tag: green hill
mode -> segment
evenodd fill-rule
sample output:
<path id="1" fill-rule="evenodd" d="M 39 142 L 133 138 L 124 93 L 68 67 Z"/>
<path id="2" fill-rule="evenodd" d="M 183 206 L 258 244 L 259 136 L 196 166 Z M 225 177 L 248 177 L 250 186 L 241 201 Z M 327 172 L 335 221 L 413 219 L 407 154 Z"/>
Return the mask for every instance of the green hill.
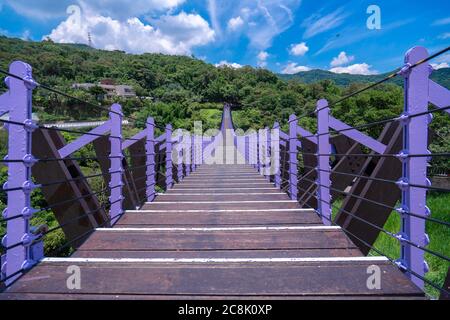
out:
<path id="1" fill-rule="evenodd" d="M 381 80 L 390 74 L 389 73 L 377 75 L 360 75 L 342 74 L 338 74 L 323 70 L 316 69 L 291 75 L 278 74 L 279 77 L 284 80 L 297 80 L 300 82 L 307 84 L 315 83 L 324 80 L 332 80 L 338 85 L 343 86 L 347 86 L 353 83 L 372 83 Z M 430 78 L 432 79 L 445 87 L 450 88 L 450 68 L 445 68 L 443 69 L 435 70 Z M 403 81 L 402 77 L 397 77 L 390 81 L 398 85 L 402 85 Z"/>
<path id="2" fill-rule="evenodd" d="M 85 45 L 73 44 L 57 44 L 50 41 L 30 42 L 0 36 L 0 68 L 6 70 L 12 61 L 21 60 L 29 63 L 33 68 L 33 75 L 38 82 L 56 88 L 84 101 L 108 106 L 114 102 L 121 102 L 125 114 L 144 119 L 151 114 L 159 124 L 171 122 L 175 127 L 191 128 L 193 120 L 202 120 L 206 128 L 217 128 L 221 117 L 207 115 L 215 114 L 213 110 L 220 111 L 224 102 L 229 102 L 234 105 L 236 125 L 244 129 L 271 126 L 276 120 L 285 125 L 290 114 L 309 115 L 301 118 L 301 124 L 313 131 L 315 127 L 314 121 L 310 116 L 318 99 L 325 98 L 332 102 L 360 88 L 369 82 L 377 81 L 385 75 L 369 76 L 340 75 L 325 71 L 315 70 L 290 76 L 279 76 L 265 69 L 248 67 L 237 69 L 226 67 L 217 68 L 213 65 L 192 57 L 155 54 L 132 55 L 119 51 L 96 50 Z M 393 82 L 363 93 L 333 108 L 332 112 L 351 125 L 355 125 L 398 115 L 402 111 L 403 100 L 402 89 Z M 89 107 L 77 100 L 57 95 L 42 89 L 37 89 L 34 95 L 33 107 L 42 121 L 73 120 L 93 119 L 106 116 L 105 112 L 98 108 Z M 97 90 L 86 91 L 72 88 L 74 83 L 97 83 L 104 79 L 111 79 L 120 84 L 132 85 L 138 97 L 131 99 L 102 100 Z M 449 82 L 448 69 L 441 69 L 432 75 L 440 83 Z M 370 133 L 377 134 L 381 128 L 376 128 Z M 284 81 L 284 79 L 297 79 L 301 81 Z M 2 81 L 0 91 L 6 89 Z"/>

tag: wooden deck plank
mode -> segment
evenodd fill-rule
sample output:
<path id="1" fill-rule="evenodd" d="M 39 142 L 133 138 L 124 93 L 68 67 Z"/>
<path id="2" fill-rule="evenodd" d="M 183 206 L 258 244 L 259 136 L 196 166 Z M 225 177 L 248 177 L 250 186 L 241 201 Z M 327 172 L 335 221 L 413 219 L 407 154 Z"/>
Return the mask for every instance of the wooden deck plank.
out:
<path id="1" fill-rule="evenodd" d="M 211 258 L 265 258 L 269 257 L 274 258 L 296 258 L 319 257 L 357 257 L 362 256 L 360 251 L 355 248 L 346 248 L 344 249 L 302 249 L 280 250 L 272 250 L 269 252 L 265 250 L 224 250 L 192 251 L 157 251 L 115 250 L 93 251 L 84 250 L 75 252 L 72 257 L 79 258 L 202 258 L 206 259 Z"/>
<path id="2" fill-rule="evenodd" d="M 213 210 L 217 209 L 228 210 L 243 210 L 274 209 L 299 209 L 299 205 L 294 202 L 242 202 L 244 201 L 236 203 L 224 202 L 211 203 L 207 202 L 188 203 L 186 202 L 176 202 L 166 203 L 160 202 L 156 203 L 146 204 L 141 208 L 144 210 L 157 210 L 161 211 L 168 210 Z"/>
<path id="3" fill-rule="evenodd" d="M 277 230 L 258 230 L 256 231 L 215 231 L 211 232 L 195 231 L 135 231 L 131 232 L 125 231 L 97 231 L 89 238 L 79 250 L 200 250 L 237 250 L 241 249 L 254 250 L 292 249 L 353 248 L 356 246 L 339 230 L 326 231 L 310 230 L 305 231 L 293 230 L 285 230 L 281 231 Z"/>
<path id="4" fill-rule="evenodd" d="M 280 193 L 281 191 L 272 187 L 267 187 L 261 186 L 263 187 L 247 188 L 243 187 L 239 188 L 198 188 L 200 187 L 194 188 L 180 188 L 176 187 L 167 191 L 165 194 L 169 195 L 174 194 L 188 194 L 197 193 L 220 194 L 232 194 L 255 193 Z"/>
<path id="5" fill-rule="evenodd" d="M 9 289 L 0 295 L 0 299 L 94 299 L 103 300 L 126 299 L 150 299 L 157 300 L 182 299 L 423 299 L 424 295 L 397 267 L 385 261 L 342 261 L 351 257 L 362 257 L 361 252 L 339 228 L 316 228 L 322 226 L 321 220 L 314 211 L 301 209 L 299 204 L 290 200 L 249 165 L 213 165 L 202 166 L 194 173 L 163 195 L 159 195 L 153 203 L 144 205 L 141 211 L 126 212 L 113 229 L 95 231 L 71 258 L 95 259 L 88 262 L 75 260 L 43 262 L 31 270 Z M 81 290 L 67 290 L 67 267 L 74 264 L 81 268 L 82 281 Z M 367 267 L 375 264 L 381 268 L 381 290 L 368 290 L 366 283 L 368 278 Z M 175 261 L 173 259 L 193 259 L 190 263 Z M 322 260 L 305 262 L 303 258 L 317 258 Z M 244 259 L 245 262 L 226 261 L 222 259 Z M 117 261 L 113 259 L 139 259 L 132 262 L 128 260 Z M 167 259 L 163 263 L 153 259 Z M 210 262 L 216 258 L 223 262 Z M 109 259 L 99 263 L 99 258 Z M 335 257 L 335 261 L 323 261 Z M 264 262 L 250 259 L 264 259 Z"/>
<path id="6" fill-rule="evenodd" d="M 316 213 L 312 212 L 294 212 L 290 211 L 274 212 L 261 212 L 255 211 L 253 212 L 239 212 L 217 213 L 194 212 L 190 213 L 182 212 L 138 213 L 128 213 L 123 216 L 116 225 L 116 227 L 122 227 L 126 225 L 147 227 L 146 226 L 168 225 L 175 226 L 193 226 L 198 225 L 211 226 L 218 225 L 216 226 L 251 225 L 279 225 L 296 224 L 309 225 L 313 224 L 318 225 L 323 224 Z"/>
<path id="7" fill-rule="evenodd" d="M 241 296 L 233 295 L 221 296 L 217 295 L 213 296 L 209 295 L 137 295 L 118 294 L 114 295 L 102 294 L 79 294 L 73 293 L 61 295 L 61 294 L 15 293 L 7 293 L 0 296 L 0 300 L 101 300 L 174 300 L 212 300 L 216 301 L 233 300 L 286 300 L 287 297 L 281 296 Z M 424 297 L 415 295 L 399 295 L 363 296 L 351 295 L 341 296 L 343 295 L 336 296 L 330 295 L 326 296 L 320 295 L 297 296 L 289 295 L 288 300 L 373 300 L 424 300 Z"/>
<path id="8" fill-rule="evenodd" d="M 376 263 L 382 271 L 382 285 L 380 290 L 371 290 L 367 288 L 367 267 L 375 263 L 320 263 L 229 264 L 158 264 L 92 263 L 80 264 L 82 278 L 81 289 L 77 290 L 77 294 L 98 294 L 163 295 L 224 296 L 228 295 L 251 296 L 337 296 L 354 295 L 375 297 L 385 295 L 393 296 L 402 295 L 423 296 L 422 292 L 404 275 L 394 266 L 388 263 Z M 38 268 L 34 268 L 7 293 L 16 293 L 69 294 L 74 292 L 67 288 L 67 268 L 71 263 L 44 263 Z"/>
<path id="9" fill-rule="evenodd" d="M 157 196 L 154 201 L 155 203 L 171 201 L 173 202 L 188 201 L 192 202 L 213 201 L 256 201 L 258 200 L 263 201 L 286 200 L 290 200 L 287 194 L 268 194 L 254 193 L 234 194 L 230 194 L 232 195 L 221 193 L 213 195 L 214 194 L 196 193 L 194 192 L 186 195 L 176 194 L 172 195 L 170 194 Z"/>

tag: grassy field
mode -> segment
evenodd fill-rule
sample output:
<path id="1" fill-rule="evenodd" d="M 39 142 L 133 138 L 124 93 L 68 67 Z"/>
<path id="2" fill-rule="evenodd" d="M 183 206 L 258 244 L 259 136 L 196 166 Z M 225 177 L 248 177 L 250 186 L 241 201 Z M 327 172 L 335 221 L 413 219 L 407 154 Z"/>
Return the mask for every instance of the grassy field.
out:
<path id="1" fill-rule="evenodd" d="M 450 256 L 450 228 L 433 222 L 427 221 L 426 226 L 426 230 L 430 239 L 430 243 L 427 248 L 448 257 Z M 441 287 L 442 287 L 448 272 L 450 266 L 449 262 L 441 259 L 429 253 L 425 253 L 425 259 L 429 266 L 430 271 L 426 275 L 426 279 Z M 430 217 L 443 221 L 450 222 L 449 207 L 450 209 L 450 194 L 445 194 L 431 193 L 428 197 L 427 204 L 432 213 Z M 400 257 L 400 246 L 398 241 L 385 233 L 381 233 L 373 246 L 378 250 L 384 253 L 391 259 L 396 259 Z M 384 226 L 385 230 L 396 233 L 400 230 L 400 217 L 398 213 L 393 212 Z M 432 298 L 439 298 L 439 291 L 429 285 L 425 285 L 425 293 Z M 372 250 L 371 255 L 379 255 L 376 251 Z M 336 207 L 340 207 L 340 202 L 335 202 Z M 333 214 L 336 214 L 337 209 L 333 207 Z"/>

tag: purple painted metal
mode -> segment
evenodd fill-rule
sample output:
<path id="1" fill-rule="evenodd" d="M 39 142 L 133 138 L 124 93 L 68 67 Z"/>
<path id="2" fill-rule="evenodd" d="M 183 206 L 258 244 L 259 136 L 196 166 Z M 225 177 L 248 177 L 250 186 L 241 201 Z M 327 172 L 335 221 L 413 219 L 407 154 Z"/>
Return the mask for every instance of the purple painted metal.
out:
<path id="1" fill-rule="evenodd" d="M 32 92 L 36 85 L 32 77 L 32 67 L 25 63 L 18 61 L 11 63 L 9 72 L 26 80 L 24 81 L 11 77 L 7 77 L 6 84 L 9 89 L 9 120 L 25 125 L 8 124 L 9 131 L 8 144 L 8 159 L 23 159 L 24 162 L 8 163 L 8 179 L 4 188 L 24 188 L 21 190 L 7 191 L 7 207 L 2 214 L 4 218 L 22 215 L 21 218 L 11 220 L 7 222 L 7 235 L 2 239 L 2 243 L 6 248 L 20 243 L 20 245 L 7 250 L 1 268 L 2 275 L 10 278 L 5 282 L 8 284 L 15 280 L 19 275 L 11 277 L 11 275 L 21 270 L 26 270 L 32 267 L 40 257 L 32 257 L 31 246 L 35 236 L 30 233 L 29 219 L 33 216 L 34 211 L 31 207 L 30 195 L 34 187 L 31 177 L 31 168 L 35 162 L 31 152 L 31 139 L 34 126 L 32 122 Z"/>
<path id="2" fill-rule="evenodd" d="M 266 152 L 267 156 L 266 165 L 266 175 L 267 181 L 271 182 L 270 181 L 272 173 L 271 174 L 272 168 L 272 153 L 273 151 L 271 145 L 271 135 L 272 133 L 270 128 L 266 127 L 267 140 L 266 145 Z"/>
<path id="3" fill-rule="evenodd" d="M 245 137 L 245 149 L 246 163 L 248 164 L 252 163 L 250 161 L 250 147 L 251 149 L 250 141 L 250 137 L 251 136 L 247 135 Z"/>
<path id="4" fill-rule="evenodd" d="M 264 134 L 262 138 L 263 148 L 263 174 L 266 178 L 267 181 L 270 181 L 270 163 L 271 159 L 270 150 L 270 130 L 267 126 L 263 131 Z"/>
<path id="5" fill-rule="evenodd" d="M 181 129 L 177 129 L 177 141 L 178 139 L 177 148 L 177 178 L 180 183 L 183 179 L 183 161 L 185 154 L 185 142 L 183 133 Z"/>
<path id="6" fill-rule="evenodd" d="M 252 134 L 252 147 L 253 165 L 256 170 L 258 167 L 258 142 L 257 135 L 258 135 L 256 131 Z"/>
<path id="7" fill-rule="evenodd" d="M 112 104 L 110 115 L 111 130 L 110 143 L 111 143 L 110 166 L 110 170 L 111 178 L 109 187 L 111 188 L 110 197 L 111 206 L 110 211 L 111 224 L 114 225 L 123 213 L 123 183 L 122 178 L 124 170 L 122 161 L 124 157 L 122 150 L 122 107 L 118 104 Z"/>
<path id="8" fill-rule="evenodd" d="M 431 80 L 429 80 L 429 101 L 433 104 L 439 108 L 443 108 L 449 106 L 450 98 L 450 91 Z M 444 110 L 448 113 L 450 113 L 450 109 L 448 109 Z"/>
<path id="9" fill-rule="evenodd" d="M 145 129 L 140 132 L 132 137 L 124 140 L 122 144 L 122 150 L 125 150 L 130 147 L 136 143 L 140 140 L 146 138 L 148 133 L 147 129 Z"/>
<path id="10" fill-rule="evenodd" d="M 172 171 L 173 167 L 172 162 L 172 126 L 173 125 L 170 124 L 166 125 L 166 183 L 167 189 L 171 189 L 173 186 L 173 180 Z"/>
<path id="11" fill-rule="evenodd" d="M 189 163 L 190 161 L 188 168 L 188 175 L 195 171 L 195 163 L 194 156 L 195 158 L 194 147 L 194 136 L 192 135 L 193 136 L 189 136 L 190 141 L 189 146 L 189 154 L 190 158 Z"/>
<path id="12" fill-rule="evenodd" d="M 430 185 L 427 176 L 427 157 L 401 157 L 403 165 L 402 181 L 407 184 L 402 184 L 402 202 L 400 212 L 413 212 L 424 217 L 429 215 L 429 210 L 426 206 L 426 189 L 414 187 L 409 184 L 422 185 Z M 401 244 L 401 259 L 398 263 L 400 267 L 408 268 L 423 278 L 428 269 L 424 260 L 424 251 L 403 241 L 403 237 L 420 246 L 427 246 L 429 237 L 425 234 L 425 220 L 403 213 L 401 232 L 399 236 Z M 428 86 L 430 71 L 430 66 L 426 63 L 420 65 L 413 69 L 409 69 L 405 74 L 405 97 L 404 116 L 428 111 Z M 430 114 L 407 119 L 403 124 L 404 138 L 403 154 L 428 154 L 428 126 L 431 119 Z M 415 47 L 406 53 L 405 62 L 408 66 L 428 57 L 428 51 L 422 47 Z M 413 282 L 423 289 L 423 281 L 410 273 L 409 275 Z"/>
<path id="13" fill-rule="evenodd" d="M 385 150 L 386 150 L 386 146 L 377 140 L 370 137 L 366 135 L 355 129 L 350 129 L 351 127 L 339 120 L 329 115 L 329 124 L 330 128 L 337 130 L 346 130 L 341 132 L 344 135 L 355 141 L 360 143 L 380 154 L 384 154 Z"/>
<path id="14" fill-rule="evenodd" d="M 261 152 L 260 148 L 261 144 L 260 135 L 260 130 L 259 130 L 255 133 L 256 137 L 256 143 L 255 147 L 256 159 L 256 167 L 259 173 L 260 171 L 261 173 Z"/>
<path id="15" fill-rule="evenodd" d="M 265 134 L 265 130 L 263 129 L 259 129 L 258 132 L 258 170 L 261 175 L 264 175 L 265 167 L 265 140 L 266 142 Z"/>
<path id="16" fill-rule="evenodd" d="M 318 211 L 320 214 L 325 225 L 331 225 L 331 205 L 330 207 L 331 200 L 330 189 L 331 185 L 330 174 L 331 169 L 330 162 L 331 146 L 329 136 L 329 108 L 327 100 L 319 100 L 317 104 L 317 117 L 318 121 L 317 140 L 318 144 L 317 149 L 318 155 L 317 178 L 318 190 L 317 194 L 318 202 Z"/>
<path id="17" fill-rule="evenodd" d="M 201 163 L 201 156 L 202 152 L 201 148 L 202 144 L 201 135 L 198 135 L 196 132 L 194 135 L 194 142 L 195 166 L 195 171 Z"/>
<path id="18" fill-rule="evenodd" d="M 156 179 L 155 162 L 155 142 L 154 133 L 155 123 L 153 118 L 149 117 L 147 120 L 146 129 L 146 151 L 147 157 L 146 155 L 147 177 L 146 182 L 147 186 L 146 191 L 147 202 L 151 202 L 154 200 L 156 191 L 155 190 Z"/>
<path id="19" fill-rule="evenodd" d="M 315 144 L 317 144 L 317 137 L 315 137 L 312 133 L 305 129 L 300 126 L 298 126 L 297 129 L 297 133 L 301 136 L 306 137 L 306 139 Z M 300 144 L 300 141 L 299 142 Z"/>
<path id="20" fill-rule="evenodd" d="M 281 181 L 280 160 L 280 126 L 278 122 L 275 122 L 272 132 L 271 148 L 272 158 L 271 156 L 272 162 L 271 166 L 274 166 L 274 181 L 275 187 L 280 188 L 281 188 Z"/>
<path id="21" fill-rule="evenodd" d="M 297 185 L 298 181 L 298 175 L 297 144 L 298 140 L 297 135 L 297 117 L 293 113 L 289 118 L 289 195 L 292 200 L 296 200 L 298 195 L 298 189 Z"/>
<path id="22" fill-rule="evenodd" d="M 99 135 L 103 135 L 107 133 L 107 132 L 111 130 L 111 121 L 107 121 L 102 125 L 93 129 L 86 134 L 80 137 L 74 141 L 69 144 L 58 150 L 61 158 L 65 158 L 69 156 L 83 147 L 90 143 L 99 138 Z"/>

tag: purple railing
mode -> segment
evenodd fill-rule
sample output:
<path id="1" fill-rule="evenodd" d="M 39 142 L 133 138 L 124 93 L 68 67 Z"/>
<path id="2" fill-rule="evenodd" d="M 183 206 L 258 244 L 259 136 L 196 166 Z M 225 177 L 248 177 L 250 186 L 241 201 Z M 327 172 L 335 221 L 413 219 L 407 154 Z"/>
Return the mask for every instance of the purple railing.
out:
<path id="1" fill-rule="evenodd" d="M 424 278 L 429 269 L 424 259 L 425 252 L 449 262 L 450 258 L 441 253 L 428 249 L 429 239 L 425 231 L 425 222 L 438 223 L 449 227 L 448 223 L 430 217 L 430 211 L 427 207 L 427 191 L 434 190 L 427 177 L 427 162 L 434 156 L 448 156 L 448 154 L 432 154 L 428 149 L 428 132 L 433 112 L 450 112 L 450 91 L 429 79 L 433 69 L 427 62 L 438 55 L 448 51 L 450 47 L 430 57 L 425 48 L 415 47 L 406 54 L 404 67 L 380 82 L 369 86 L 335 103 L 334 105 L 398 76 L 404 77 L 404 89 L 405 95 L 404 112 L 398 117 L 356 127 L 352 127 L 331 116 L 333 104 L 325 100 L 318 101 L 316 111 L 303 116 L 315 115 L 317 122 L 317 133 L 313 134 L 298 125 L 298 120 L 302 118 L 291 114 L 288 124 L 289 133 L 279 132 L 280 124 L 275 123 L 271 134 L 280 138 L 271 139 L 269 159 L 273 168 L 271 174 L 274 185 L 287 192 L 292 199 L 297 200 L 300 194 L 316 203 L 314 208 L 326 225 L 337 224 L 332 217 L 332 207 L 350 217 L 398 240 L 401 248 L 401 259 L 389 259 L 408 275 L 417 286 L 424 288 L 424 282 L 444 292 L 446 290 Z M 357 174 L 335 171 L 329 158 L 337 156 L 344 160 L 353 157 L 362 157 L 375 159 L 394 158 L 401 162 L 401 172 L 397 172 L 400 179 L 392 180 L 376 178 L 361 172 Z M 334 187 L 331 177 L 333 173 L 338 177 L 345 175 L 364 181 L 379 181 L 393 184 L 402 191 L 397 203 L 391 206 L 351 193 L 359 189 L 339 190 Z M 384 229 L 382 224 L 378 226 L 370 221 L 360 212 L 347 212 L 342 208 L 335 207 L 332 192 L 342 195 L 348 199 L 373 204 L 375 208 L 388 208 L 401 215 L 401 231 L 395 234 Z M 389 123 L 402 126 L 401 149 L 398 153 L 391 154 L 386 152 L 393 142 L 384 143 L 367 135 L 359 130 Z M 252 132 L 246 135 L 243 141 L 248 141 L 243 152 L 246 161 L 262 172 L 268 166 L 264 153 L 264 133 L 261 129 L 257 137 Z M 369 153 L 357 154 L 351 151 L 344 154 L 333 152 L 332 134 L 341 135 L 368 149 Z M 342 227 L 350 237 L 379 254 L 386 255 L 374 247 L 372 242 L 365 242 L 364 236 L 354 234 L 344 223 Z M 304 173 L 299 169 L 299 160 L 308 156 L 316 157 L 316 165 L 311 168 L 303 164 Z M 315 145 L 315 152 L 307 152 L 302 146 L 302 142 Z M 300 189 L 299 182 L 310 183 L 308 189 Z M 370 194 L 371 188 L 370 184 L 366 184 L 366 194 Z M 434 109 L 428 110 L 429 103 L 434 105 Z M 308 201 L 302 201 L 303 206 L 308 207 Z M 434 188 L 439 191 L 450 192 L 441 188 Z M 308 178 L 314 175 L 317 179 Z"/>
<path id="2" fill-rule="evenodd" d="M 1 190 L 7 193 L 7 207 L 4 211 L 0 222 L 6 224 L 6 234 L 2 236 L 2 245 L 4 253 L 1 257 L 1 282 L 10 285 L 26 271 L 36 264 L 44 257 L 43 240 L 47 234 L 58 229 L 32 228 L 30 221 L 36 214 L 44 210 L 31 208 L 31 194 L 33 190 L 56 184 L 34 185 L 31 172 L 35 164 L 41 162 L 73 160 L 84 160 L 80 158 L 71 158 L 71 155 L 88 145 L 103 137 L 108 137 L 110 153 L 107 158 L 109 162 L 109 184 L 105 190 L 71 199 L 51 204 L 46 209 L 50 209 L 61 204 L 109 192 L 108 204 L 103 208 L 109 207 L 108 218 L 100 227 L 113 225 L 125 214 L 124 203 L 124 178 L 126 171 L 134 181 L 145 178 L 145 198 L 139 203 L 152 202 L 156 195 L 157 177 L 165 177 L 160 188 L 170 189 L 174 184 L 173 174 L 176 174 L 178 182 L 197 169 L 203 162 L 203 150 L 205 146 L 202 136 L 179 131 L 173 136 L 172 125 L 158 126 L 152 117 L 147 119 L 144 130 L 130 138 L 123 138 L 122 125 L 124 117 L 120 104 L 114 104 L 109 110 L 109 120 L 86 133 L 67 129 L 50 128 L 36 123 L 32 120 L 32 92 L 37 87 L 48 88 L 33 81 L 31 67 L 25 63 L 17 61 L 11 64 L 6 81 L 8 91 L 0 96 L 0 114 L 8 115 L 8 119 L 1 119 L 8 131 L 8 154 L 2 162 L 8 166 L 8 179 Z M 58 157 L 53 159 L 36 159 L 32 153 L 33 132 L 37 130 L 43 130 L 70 132 L 81 134 L 79 138 L 57 150 Z M 134 154 L 133 157 L 145 157 L 145 177 L 133 177 L 133 167 L 124 168 L 125 150 L 142 141 L 145 149 L 144 154 Z M 80 212 L 80 217 L 71 222 L 72 224 L 100 209 L 89 212 Z M 155 128 L 161 129 L 162 133 L 160 137 L 155 136 Z M 87 177 L 80 177 L 85 180 L 103 175 L 101 173 Z M 67 179 L 64 183 L 70 183 L 81 178 Z M 172 157 L 175 149 L 176 157 Z M 143 190 L 135 190 L 136 194 Z M 159 163 L 155 162 L 158 155 Z M 132 120 L 137 119 L 126 117 Z"/>
<path id="3" fill-rule="evenodd" d="M 345 232 L 355 241 L 381 254 L 373 244 L 347 224 L 349 219 L 355 219 L 398 240 L 401 247 L 401 258 L 392 261 L 420 287 L 426 282 L 433 286 L 425 277 L 427 267 L 424 258 L 424 251 L 450 262 L 447 256 L 428 249 L 428 237 L 425 231 L 425 222 L 446 223 L 432 218 L 426 204 L 428 190 L 433 188 L 427 178 L 427 163 L 433 155 L 428 150 L 428 131 L 432 113 L 439 111 L 449 112 L 450 92 L 429 79 L 431 68 L 427 62 L 438 54 L 429 57 L 425 48 L 415 47 L 406 54 L 405 65 L 401 70 L 381 81 L 333 103 L 323 100 L 317 101 L 317 107 L 313 114 L 317 120 L 317 132 L 313 134 L 299 125 L 300 116 L 290 115 L 288 125 L 288 133 L 281 131 L 279 123 L 275 123 L 272 129 L 267 128 L 241 136 L 237 135 L 232 127 L 229 109 L 223 123 L 227 122 L 238 151 L 246 163 L 255 168 L 277 187 L 287 192 L 292 199 L 299 200 L 304 207 L 312 204 L 325 225 L 340 224 Z M 1 120 L 8 128 L 9 137 L 8 155 L 2 162 L 8 166 L 8 181 L 3 187 L 8 201 L 1 222 L 6 223 L 7 234 L 1 240 L 5 252 L 1 258 L 1 280 L 9 285 L 23 273 L 37 263 L 44 255 L 42 241 L 47 233 L 43 228 L 32 229 L 29 220 L 39 211 L 31 208 L 31 191 L 42 186 L 33 184 L 31 170 L 34 164 L 51 159 L 34 159 L 31 148 L 34 130 L 70 131 L 42 126 L 32 121 L 32 94 L 34 89 L 41 86 L 33 80 L 30 66 L 22 62 L 15 62 L 11 64 L 6 81 L 8 91 L 0 97 L 0 114 L 9 113 L 9 120 Z M 169 189 L 204 163 L 206 158 L 211 157 L 210 151 L 225 139 L 219 135 L 207 139 L 198 134 L 187 134 L 177 130 L 174 135 L 172 125 L 158 126 L 152 118 L 148 118 L 144 130 L 130 138 L 123 138 L 122 127 L 123 116 L 120 105 L 114 104 L 109 110 L 109 120 L 103 124 L 57 150 L 59 156 L 51 161 L 66 161 L 75 152 L 102 137 L 109 137 L 109 204 L 109 217 L 104 225 L 109 226 L 117 222 L 124 213 L 124 174 L 132 172 L 132 168 L 124 168 L 124 151 L 140 141 L 144 143 L 144 154 L 134 156 L 145 157 L 145 176 L 136 179 L 145 178 L 145 201 L 150 202 L 155 198 L 159 177 L 164 177 L 165 188 Z M 333 106 L 355 95 L 397 76 L 404 76 L 405 103 L 404 112 L 395 118 L 355 127 L 350 126 L 332 116 Z M 401 231 L 395 234 L 385 230 L 379 221 L 375 223 L 359 211 L 349 211 L 342 206 L 337 213 L 344 215 L 345 224 L 332 217 L 332 209 L 335 205 L 332 193 L 342 194 L 349 201 L 368 202 L 378 206 L 394 210 L 401 215 Z M 381 159 L 394 158 L 401 162 L 401 169 L 396 180 L 382 179 L 362 171 L 357 174 L 337 171 L 331 162 L 332 156 L 344 160 L 352 157 L 376 160 L 381 167 Z M 393 184 L 400 188 L 399 207 L 396 203 L 389 205 L 367 197 L 373 186 L 366 184 L 363 189 L 354 186 L 350 191 L 337 189 L 333 178 L 335 174 L 351 176 L 355 181 L 382 181 Z M 402 128 L 401 151 L 394 153 L 389 139 L 375 139 L 364 133 L 362 129 L 381 124 L 397 124 Z M 350 149 L 343 154 L 336 153 L 332 135 L 342 136 L 368 149 L 369 153 L 360 154 Z M 316 161 L 311 167 L 306 164 L 305 158 Z M 155 136 L 155 128 L 161 129 L 161 136 Z M 427 109 L 430 102 L 437 108 L 431 110 Z M 314 151 L 309 151 L 307 145 L 315 147 Z"/>

